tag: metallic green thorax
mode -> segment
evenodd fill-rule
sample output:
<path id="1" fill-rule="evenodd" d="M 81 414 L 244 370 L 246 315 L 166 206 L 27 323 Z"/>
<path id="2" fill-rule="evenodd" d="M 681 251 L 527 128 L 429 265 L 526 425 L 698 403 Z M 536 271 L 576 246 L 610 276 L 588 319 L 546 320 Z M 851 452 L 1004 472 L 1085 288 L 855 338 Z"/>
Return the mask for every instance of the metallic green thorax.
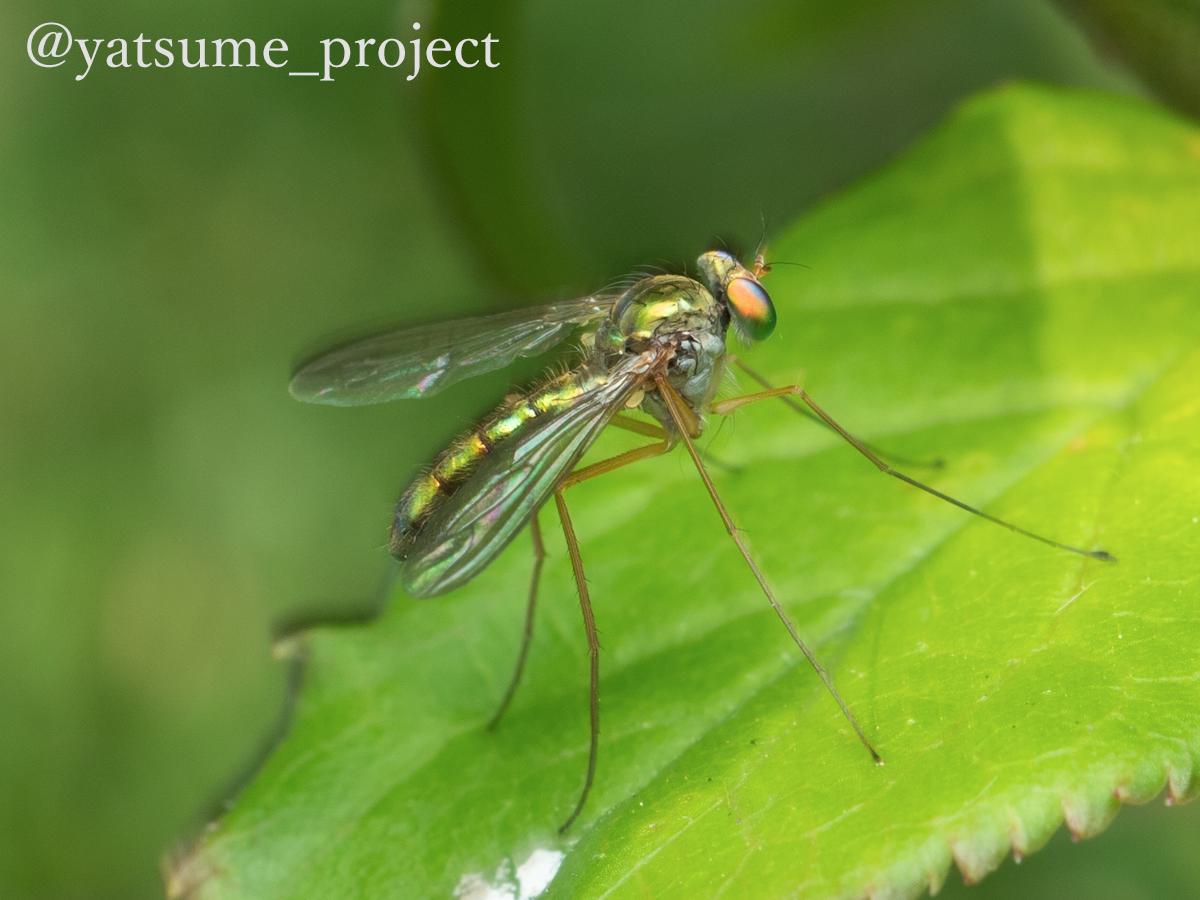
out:
<path id="1" fill-rule="evenodd" d="M 659 275 L 642 279 L 616 301 L 608 322 L 601 326 L 597 344 L 610 352 L 638 351 L 648 345 L 651 340 L 668 332 L 711 330 L 719 326 L 721 310 L 711 293 L 696 280 L 677 275 Z"/>
<path id="2" fill-rule="evenodd" d="M 668 380 L 700 416 L 707 407 L 719 385 L 724 362 L 725 336 L 729 321 L 727 310 L 703 284 L 685 276 L 661 275 L 644 279 L 617 301 L 608 323 L 601 327 L 597 345 L 618 353 L 637 352 L 656 342 L 668 342 L 675 347 L 675 355 L 667 372 Z M 674 423 L 655 392 L 647 392 L 641 404 L 642 409 L 659 420 L 670 434 L 675 431 Z"/>
<path id="3" fill-rule="evenodd" d="M 398 503 L 390 534 L 390 548 L 393 555 L 404 558 L 406 549 L 439 504 L 467 482 L 474 468 L 500 445 L 523 436 L 537 419 L 570 407 L 573 402 L 606 376 L 596 366 L 669 340 L 678 347 L 666 377 L 698 413 L 706 407 L 719 383 L 728 317 L 724 307 L 703 284 L 684 276 L 662 275 L 641 279 L 616 299 L 610 313 L 593 334 L 584 338 L 585 344 L 594 343 L 597 359 L 593 364 L 558 375 L 529 392 L 512 397 L 474 429 L 456 439 L 434 462 L 429 470 L 415 478 Z M 642 408 L 674 431 L 669 415 L 651 391 L 641 401 Z"/>

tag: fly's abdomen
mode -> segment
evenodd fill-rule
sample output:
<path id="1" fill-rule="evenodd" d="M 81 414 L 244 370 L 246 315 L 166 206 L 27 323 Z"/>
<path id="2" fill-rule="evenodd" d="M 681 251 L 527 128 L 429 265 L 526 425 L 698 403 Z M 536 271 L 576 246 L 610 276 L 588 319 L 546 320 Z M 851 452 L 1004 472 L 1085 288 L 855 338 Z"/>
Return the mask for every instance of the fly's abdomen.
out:
<path id="1" fill-rule="evenodd" d="M 459 437 L 436 458 L 432 466 L 413 481 L 399 500 L 390 532 L 389 549 L 393 556 L 404 559 L 409 545 L 438 505 L 466 482 L 479 462 L 500 445 L 519 436 L 537 419 L 564 407 L 584 392 L 592 377 L 583 372 L 565 372 L 527 394 L 511 398 L 473 430 Z"/>
<path id="2" fill-rule="evenodd" d="M 431 472 L 426 472 L 416 478 L 408 487 L 398 502 L 389 534 L 389 549 L 392 555 L 398 558 L 403 558 L 405 549 L 416 531 L 417 525 L 427 517 L 433 510 L 444 492 L 444 487 Z"/>

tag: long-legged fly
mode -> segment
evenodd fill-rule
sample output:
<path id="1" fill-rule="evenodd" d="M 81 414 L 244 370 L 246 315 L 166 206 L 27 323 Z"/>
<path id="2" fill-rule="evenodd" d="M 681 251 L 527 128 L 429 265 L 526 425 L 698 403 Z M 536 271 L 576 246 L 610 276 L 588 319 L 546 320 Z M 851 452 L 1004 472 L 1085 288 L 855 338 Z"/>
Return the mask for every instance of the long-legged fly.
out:
<path id="1" fill-rule="evenodd" d="M 777 314 L 761 280 L 768 269 L 760 255 L 750 269 L 728 252 L 712 250 L 699 256 L 699 278 L 661 274 L 641 277 L 624 288 L 551 305 L 382 333 L 331 351 L 302 366 L 291 379 L 290 392 L 301 401 L 338 405 L 356 405 L 429 397 L 457 381 L 502 367 L 519 357 L 541 354 L 582 332 L 578 364 L 530 389 L 514 395 L 471 430 L 457 438 L 408 486 L 398 503 L 390 531 L 390 551 L 399 561 L 399 579 L 409 594 L 425 598 L 450 592 L 478 574 L 528 525 L 536 552 L 522 642 L 511 681 L 488 727 L 498 724 L 519 682 L 531 639 L 543 550 L 536 514 L 551 499 L 559 516 L 576 585 L 589 652 L 590 743 L 586 774 L 576 804 L 559 830 L 564 832 L 582 811 L 594 779 L 598 742 L 599 643 L 581 552 L 565 498 L 572 486 L 683 445 L 730 537 L 764 595 L 876 764 L 883 762 L 824 669 L 796 629 L 743 540 L 718 493 L 695 443 L 709 414 L 724 416 L 750 403 L 777 397 L 830 428 L 884 473 L 1013 532 L 1075 554 L 1110 562 L 1109 553 L 1071 546 L 1034 533 L 960 501 L 892 467 L 882 454 L 847 431 L 799 385 L 773 386 L 726 351 L 729 327 L 747 344 L 768 338 L 774 329 Z M 583 467 L 576 466 L 605 427 L 614 426 L 651 438 L 654 442 Z M 730 361 L 762 387 L 752 394 L 719 400 L 714 396 Z M 658 423 L 628 416 L 629 409 L 640 409 Z"/>

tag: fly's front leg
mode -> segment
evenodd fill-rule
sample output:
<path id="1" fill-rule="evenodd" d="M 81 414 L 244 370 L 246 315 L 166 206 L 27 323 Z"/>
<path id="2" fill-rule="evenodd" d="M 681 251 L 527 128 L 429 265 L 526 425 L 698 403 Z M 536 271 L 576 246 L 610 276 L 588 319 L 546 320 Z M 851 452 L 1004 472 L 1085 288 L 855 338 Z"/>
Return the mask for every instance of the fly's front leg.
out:
<path id="1" fill-rule="evenodd" d="M 944 461 L 939 457 L 928 459 L 912 459 L 876 447 L 864 441 L 858 440 L 859 444 L 881 459 L 889 460 L 894 463 L 914 468 L 939 469 L 944 468 Z M 737 405 L 743 405 L 754 400 L 749 398 L 758 398 L 767 391 L 775 390 L 766 378 L 744 363 L 740 358 L 730 355 L 729 360 L 765 390 L 760 392 L 733 399 L 743 401 Z M 823 426 L 828 427 L 826 422 L 791 396 L 790 390 L 785 388 L 782 392 L 765 395 L 778 397 L 790 408 L 799 414 Z"/>
<path id="2" fill-rule="evenodd" d="M 798 385 L 787 385 L 782 387 L 770 388 L 748 394 L 713 402 L 710 406 L 710 410 L 717 415 L 727 415 L 740 408 L 767 399 L 785 397 L 790 397 L 802 392 Z"/>
<path id="3" fill-rule="evenodd" d="M 1111 562 L 1116 559 L 1104 550 L 1087 550 L 1046 537 L 995 516 L 928 485 L 897 469 L 883 460 L 874 450 L 851 434 L 827 412 L 799 385 L 789 385 L 770 389 L 712 404 L 711 408 L 713 412 L 724 415 L 746 405 L 770 398 L 795 396 L 805 403 L 820 420 L 841 437 L 882 472 L 967 512 L 1013 532 L 1056 548 L 1090 558 Z"/>

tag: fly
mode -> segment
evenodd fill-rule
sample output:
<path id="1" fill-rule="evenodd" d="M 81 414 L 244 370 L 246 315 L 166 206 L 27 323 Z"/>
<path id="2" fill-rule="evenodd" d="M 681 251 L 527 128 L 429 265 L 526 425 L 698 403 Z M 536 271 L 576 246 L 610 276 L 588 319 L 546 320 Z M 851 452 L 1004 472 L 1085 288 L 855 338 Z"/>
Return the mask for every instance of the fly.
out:
<path id="1" fill-rule="evenodd" d="M 347 406 L 429 397 L 457 381 L 501 368 L 518 357 L 540 355 L 582 331 L 578 364 L 525 392 L 514 395 L 470 431 L 454 440 L 403 492 L 390 527 L 389 550 L 399 561 L 399 580 L 410 595 L 427 598 L 451 591 L 478 575 L 525 527 L 530 528 L 535 554 L 522 641 L 512 678 L 488 727 L 497 727 L 520 681 L 531 639 L 544 551 L 536 513 L 552 500 L 560 519 L 579 600 L 589 652 L 589 754 L 582 789 L 560 832 L 565 832 L 582 812 L 594 780 L 598 749 L 599 643 L 581 552 L 566 501 L 568 488 L 683 445 L 734 545 L 767 600 L 876 764 L 883 762 L 818 659 L 802 639 L 740 535 L 695 444 L 709 415 L 727 415 L 748 404 L 775 398 L 828 427 L 884 473 L 999 526 L 1052 547 L 1094 559 L 1112 561 L 1110 553 L 1067 545 L 1007 522 L 940 491 L 891 466 L 882 453 L 849 433 L 799 385 L 774 386 L 726 350 L 729 328 L 748 345 L 771 336 L 777 315 L 761 279 L 769 269 L 760 255 L 749 269 L 728 252 L 713 250 L 700 255 L 698 278 L 660 274 L 643 277 L 621 290 L 535 308 L 398 330 L 370 337 L 333 350 L 302 366 L 291 379 L 290 392 L 301 401 Z M 653 442 L 581 468 L 577 465 L 600 433 L 611 425 L 651 438 Z M 714 395 L 730 362 L 762 387 L 751 394 L 720 400 Z M 627 415 L 633 407 L 650 415 L 654 423 Z"/>

